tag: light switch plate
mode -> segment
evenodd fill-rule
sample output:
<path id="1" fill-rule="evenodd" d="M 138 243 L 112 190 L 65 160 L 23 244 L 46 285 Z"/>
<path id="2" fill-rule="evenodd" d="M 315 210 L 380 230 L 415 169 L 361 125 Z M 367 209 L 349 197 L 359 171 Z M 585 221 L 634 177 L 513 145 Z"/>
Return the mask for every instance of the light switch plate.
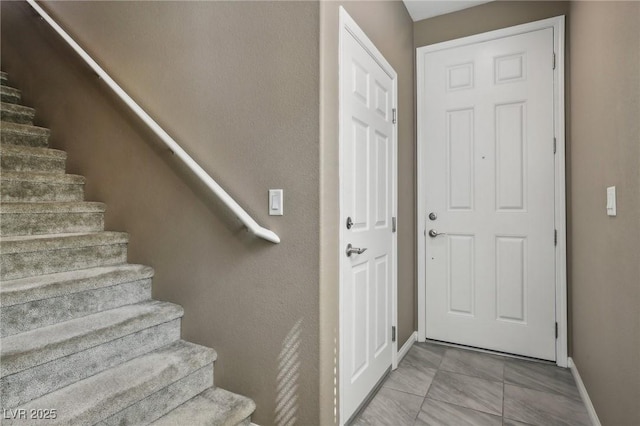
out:
<path id="1" fill-rule="evenodd" d="M 616 216 L 617 212 L 616 211 L 616 188 L 617 187 L 613 186 L 607 188 L 607 202 L 606 207 L 608 216 Z"/>
<path id="2" fill-rule="evenodd" d="M 284 211 L 283 206 L 283 189 L 269 189 L 269 215 L 283 215 Z"/>

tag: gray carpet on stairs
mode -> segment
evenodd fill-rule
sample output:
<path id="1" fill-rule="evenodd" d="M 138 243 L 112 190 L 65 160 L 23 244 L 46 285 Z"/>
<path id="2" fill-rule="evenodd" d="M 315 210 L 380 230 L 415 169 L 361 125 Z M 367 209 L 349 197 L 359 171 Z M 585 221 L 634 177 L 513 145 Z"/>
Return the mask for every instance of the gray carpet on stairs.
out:
<path id="1" fill-rule="evenodd" d="M 21 104 L 21 91 L 11 86 L 9 76 L 1 71 L 0 76 L 0 340 L 0 398 L 4 425 L 33 425 L 32 411 L 50 416 L 43 424 L 82 425 L 248 425 L 256 407 L 251 399 L 214 387 L 213 368 L 217 355 L 213 349 L 180 340 L 182 308 L 175 304 L 151 300 L 153 270 L 150 266 L 127 264 L 128 234 L 104 231 L 105 204 L 84 201 L 84 177 L 65 173 L 66 153 L 49 147 L 50 130 L 37 126 L 36 110 Z"/>

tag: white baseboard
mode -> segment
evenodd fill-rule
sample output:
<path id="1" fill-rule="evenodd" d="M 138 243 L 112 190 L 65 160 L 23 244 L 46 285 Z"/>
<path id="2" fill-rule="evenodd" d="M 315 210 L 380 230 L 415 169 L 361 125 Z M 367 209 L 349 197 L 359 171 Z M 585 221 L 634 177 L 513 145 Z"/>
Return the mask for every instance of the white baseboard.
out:
<path id="1" fill-rule="evenodd" d="M 593 426 L 601 426 L 601 423 L 598 417 L 594 407 L 579 373 L 576 365 L 570 356 L 568 359 L 568 365 L 571 371 L 584 404 L 587 410 L 588 414 Z"/>
<path id="2" fill-rule="evenodd" d="M 403 345 L 398 352 L 397 360 L 398 364 L 406 355 L 411 348 L 413 344 L 417 341 L 417 335 L 418 337 L 417 331 L 414 331 L 407 341 Z"/>

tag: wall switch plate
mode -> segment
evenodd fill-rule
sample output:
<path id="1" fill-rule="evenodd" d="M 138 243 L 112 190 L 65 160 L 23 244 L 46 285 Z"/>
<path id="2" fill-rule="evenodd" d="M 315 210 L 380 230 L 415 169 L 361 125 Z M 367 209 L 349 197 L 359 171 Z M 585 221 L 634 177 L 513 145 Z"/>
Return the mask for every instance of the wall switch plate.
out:
<path id="1" fill-rule="evenodd" d="M 606 207 L 608 217 L 609 216 L 616 216 L 616 188 L 617 187 L 613 186 L 607 188 L 607 202 Z"/>
<path id="2" fill-rule="evenodd" d="M 269 189 L 269 215 L 283 215 L 283 189 Z"/>

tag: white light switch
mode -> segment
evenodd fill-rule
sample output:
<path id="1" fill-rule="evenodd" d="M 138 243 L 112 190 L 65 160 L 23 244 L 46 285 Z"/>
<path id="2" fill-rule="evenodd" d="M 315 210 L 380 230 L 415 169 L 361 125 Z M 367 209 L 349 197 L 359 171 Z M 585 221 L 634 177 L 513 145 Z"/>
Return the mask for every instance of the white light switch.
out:
<path id="1" fill-rule="evenodd" d="M 283 215 L 283 189 L 269 189 L 269 215 Z"/>
<path id="2" fill-rule="evenodd" d="M 617 187 L 613 186 L 607 188 L 607 205 L 606 203 L 607 214 L 610 216 L 616 216 L 616 188 Z"/>

